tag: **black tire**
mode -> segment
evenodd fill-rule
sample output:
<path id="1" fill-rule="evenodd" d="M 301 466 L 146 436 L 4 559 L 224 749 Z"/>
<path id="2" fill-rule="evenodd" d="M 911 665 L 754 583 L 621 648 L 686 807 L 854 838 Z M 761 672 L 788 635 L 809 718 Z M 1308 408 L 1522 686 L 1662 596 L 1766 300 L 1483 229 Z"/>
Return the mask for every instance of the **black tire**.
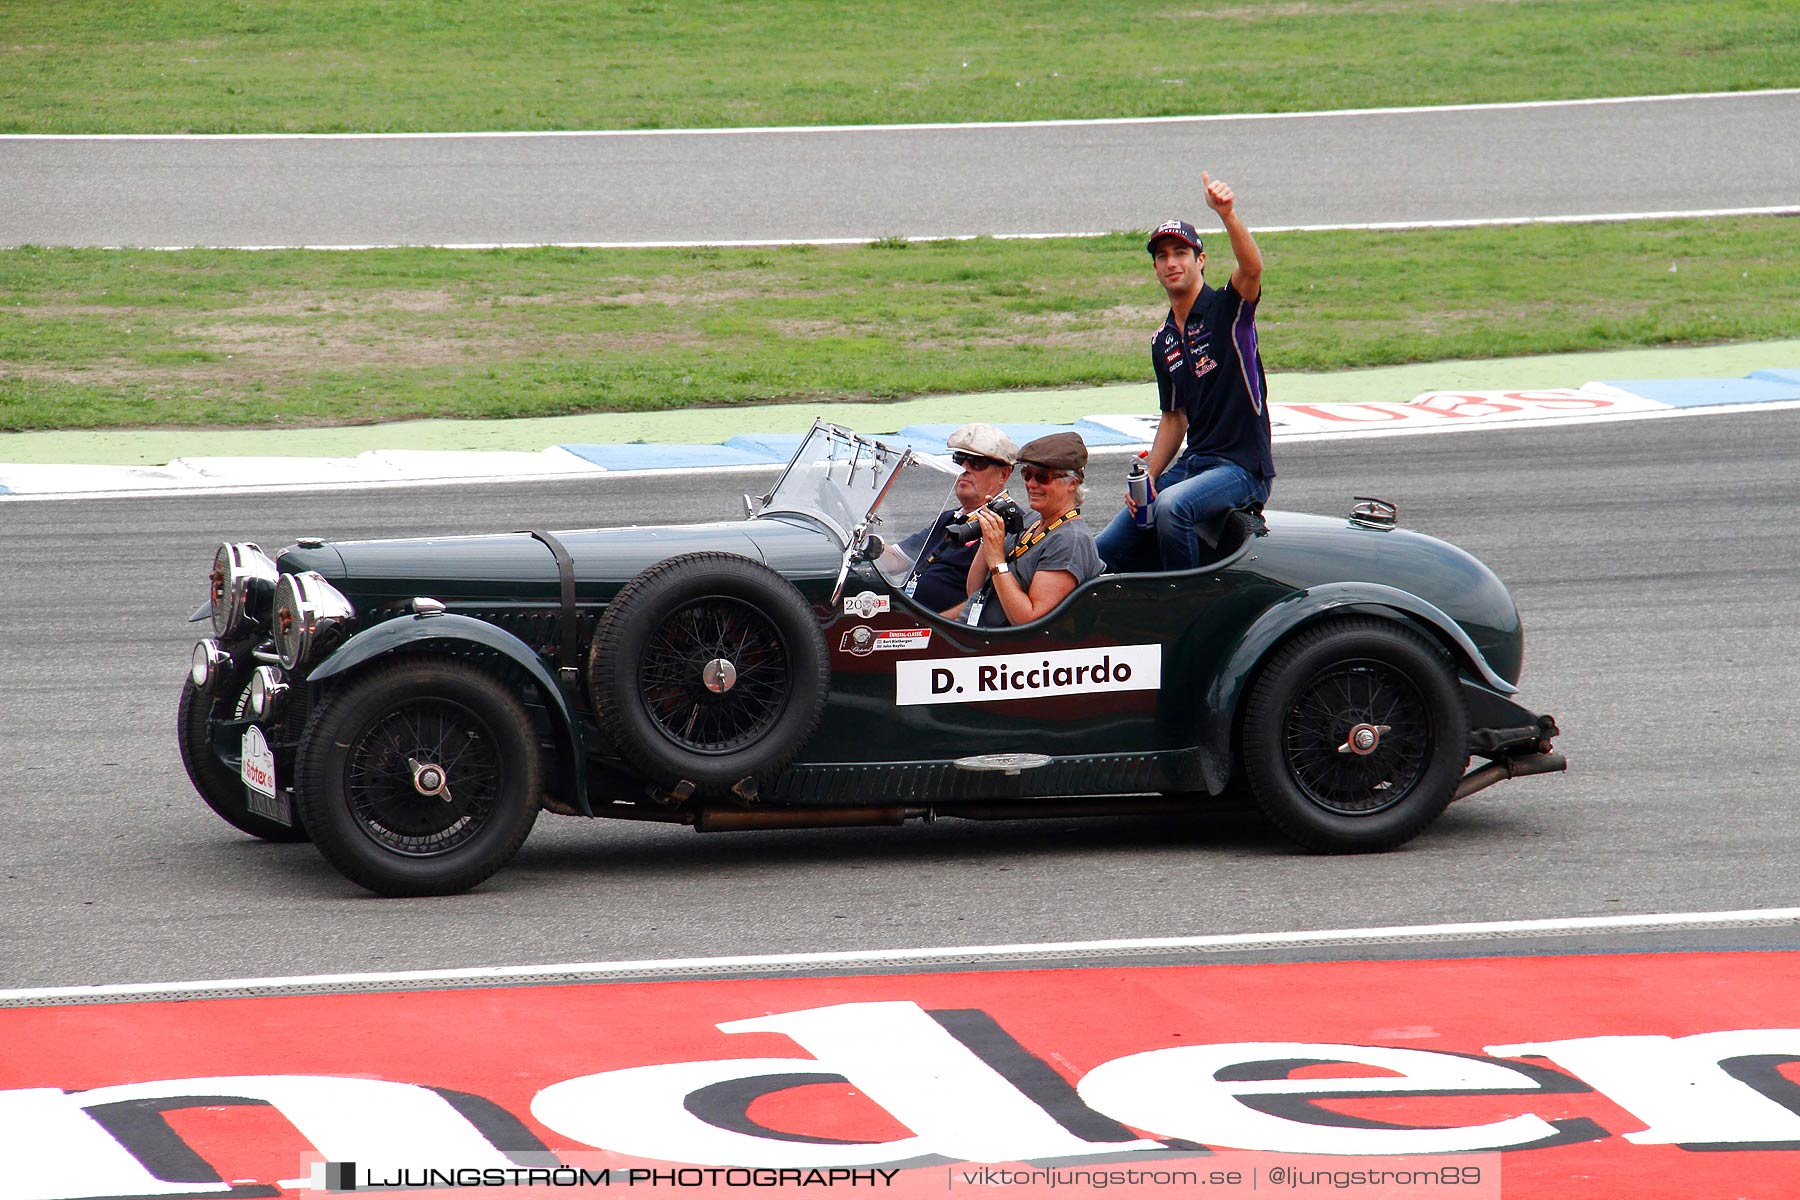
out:
<path id="1" fill-rule="evenodd" d="M 206 690 L 196 687 L 191 678 L 185 679 L 178 706 L 177 723 L 178 743 L 182 762 L 195 789 L 210 809 L 235 828 L 262 840 L 279 843 L 303 842 L 310 839 L 297 810 L 294 826 L 286 826 L 250 811 L 243 782 L 214 755 L 209 723 L 211 718 L 232 719 L 242 716 L 246 706 L 248 672 L 243 671 L 216 678 Z"/>
<path id="2" fill-rule="evenodd" d="M 703 795 L 720 795 L 745 778 L 768 780 L 792 759 L 819 723 L 829 687 L 829 660 L 820 628 L 803 596 L 775 571 L 760 562 L 728 553 L 704 552 L 673 557 L 646 570 L 623 587 L 601 618 L 588 654 L 588 678 L 599 725 L 626 760 L 653 782 L 669 788 L 686 779 Z M 728 660 L 735 676 L 723 691 L 711 690 L 702 675 L 708 662 Z"/>
<path id="3" fill-rule="evenodd" d="M 1274 654 L 1260 673 L 1245 708 L 1241 740 L 1243 767 L 1258 807 L 1281 832 L 1305 848 L 1324 853 L 1374 852 L 1394 848 L 1422 832 L 1447 807 L 1468 760 L 1466 711 L 1455 672 L 1443 651 L 1413 629 L 1377 618 L 1349 618 L 1304 631 Z M 1360 737 L 1366 747 L 1361 752 L 1344 748 Z"/>
<path id="4" fill-rule="evenodd" d="M 302 738 L 298 758 L 297 802 L 321 854 L 347 878 L 383 896 L 450 895 L 474 887 L 504 866 L 524 843 L 537 816 L 542 774 L 540 751 L 527 713 L 504 685 L 480 669 L 462 662 L 412 658 L 369 670 L 335 693 L 315 710 Z M 422 767 L 442 767 L 450 798 L 424 792 Z"/>

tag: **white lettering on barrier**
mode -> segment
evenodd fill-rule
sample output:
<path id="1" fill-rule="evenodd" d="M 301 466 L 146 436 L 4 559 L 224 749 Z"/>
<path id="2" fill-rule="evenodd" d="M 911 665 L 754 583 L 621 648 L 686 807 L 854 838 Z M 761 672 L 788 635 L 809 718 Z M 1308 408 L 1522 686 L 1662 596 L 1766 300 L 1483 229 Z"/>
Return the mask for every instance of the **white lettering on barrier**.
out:
<path id="1" fill-rule="evenodd" d="M 532 1114 L 543 1124 L 570 1138 L 630 1156 L 686 1162 L 757 1167 L 863 1166 L 934 1154 L 975 1162 L 1048 1159 L 1163 1148 L 1159 1143 L 1144 1140 L 1091 1142 L 1069 1132 L 914 1003 L 899 1001 L 847 1004 L 720 1024 L 725 1033 L 775 1033 L 787 1036 L 813 1054 L 812 1058 L 726 1060 L 633 1068 L 570 1080 L 544 1089 L 532 1103 Z M 915 1135 L 886 1142 L 829 1145 L 773 1139 L 719 1128 L 693 1113 L 690 1097 L 705 1088 L 770 1079 L 770 1089 L 818 1081 L 818 1076 L 843 1078 Z"/>
<path id="2" fill-rule="evenodd" d="M 1567 417 L 1573 414 L 1629 413 L 1668 408 L 1666 404 L 1601 385 L 1588 385 L 1582 388 L 1502 391 L 1446 391 L 1422 393 L 1408 402 L 1380 402 L 1274 405 L 1276 426 L 1287 433 L 1314 433 L 1396 423 L 1403 426 L 1445 426 L 1509 424 Z"/>
<path id="3" fill-rule="evenodd" d="M 1528 1094 L 1545 1086 L 1522 1066 L 1426 1050 L 1298 1042 L 1225 1043 L 1154 1050 L 1101 1062 L 1074 1089 L 1089 1112 L 1119 1127 L 1121 1140 L 1087 1140 L 1071 1130 L 1067 1085 L 1002 1071 L 911 1001 L 840 1004 L 723 1023 L 720 1031 L 786 1035 L 812 1057 L 707 1060 L 613 1070 L 552 1084 L 537 1094 L 530 1111 L 557 1135 L 586 1145 L 662 1161 L 750 1166 L 857 1167 L 932 1154 L 973 1162 L 1049 1159 L 1163 1149 L 1123 1128 L 1210 1145 L 1271 1152 L 1377 1155 L 1507 1150 L 1551 1141 L 1569 1132 L 1531 1113 L 1484 1125 L 1417 1128 L 1345 1125 L 1310 1107 L 1307 1097 L 1461 1093 Z M 362 1165 L 436 1162 L 505 1167 L 513 1162 L 440 1094 L 416 1085 L 349 1077 L 276 1075 L 193 1078 L 118 1085 L 77 1092 L 41 1087 L 0 1091 L 0 1150 L 6 1200 L 53 1200 L 207 1194 L 231 1190 L 215 1179 L 174 1180 L 155 1168 L 154 1152 L 92 1115 L 103 1106 L 140 1103 L 157 1109 L 235 1101 L 272 1106 L 321 1156 Z M 1627 1143 L 1721 1150 L 1788 1149 L 1800 1142 L 1800 1087 L 1781 1072 L 1800 1060 L 1800 1028 L 1722 1030 L 1685 1036 L 1604 1036 L 1487 1047 L 1486 1054 L 1550 1059 L 1647 1125 L 1621 1139 Z M 759 1095 L 842 1078 L 911 1132 L 892 1141 L 843 1144 L 745 1131 L 742 1110 Z M 1363 1065 L 1393 1074 L 1287 1077 L 1295 1063 Z M 830 1129 L 799 1129 L 793 1135 L 830 1137 Z M 1589 1122 L 1583 1137 L 1606 1136 Z"/>
<path id="4" fill-rule="evenodd" d="M 1484 427 L 1586 415 L 1629 414 L 1670 408 L 1666 403 L 1636 395 L 1597 381 L 1579 387 L 1523 390 L 1440 391 L 1424 392 L 1407 401 L 1304 403 L 1273 403 L 1268 406 L 1272 431 L 1277 436 L 1330 433 L 1411 432 L 1432 428 Z M 1117 416 L 1091 416 L 1084 419 L 1146 443 L 1153 439 L 1156 429 L 1155 415 L 1134 414 Z"/>
<path id="5" fill-rule="evenodd" d="M 380 1170 L 433 1158 L 479 1168 L 513 1163 L 437 1092 L 412 1084 L 331 1076 L 255 1075 L 167 1080 L 104 1087 L 72 1093 L 40 1088 L 0 1093 L 0 1164 L 8 1165 L 5 1200 L 63 1200 L 99 1196 L 120 1197 L 231 1191 L 230 1185 L 203 1181 L 167 1182 L 146 1170 L 129 1145 L 123 1145 L 88 1114 L 101 1106 L 136 1102 L 177 1109 L 186 1098 L 215 1107 L 222 1097 L 276 1108 L 320 1154 L 332 1161 L 353 1161 Z M 283 1181 L 283 1186 L 302 1186 L 306 1179 Z M 22 1163 L 23 1180 L 11 1170 Z"/>
<path id="6" fill-rule="evenodd" d="M 1565 1067 L 1647 1124 L 1646 1130 L 1624 1134 L 1625 1140 L 1636 1144 L 1748 1148 L 1759 1145 L 1786 1148 L 1800 1147 L 1800 1113 L 1723 1067 L 1758 1060 L 1800 1061 L 1800 1029 L 1723 1031 L 1682 1036 L 1613 1036 L 1491 1047 L 1486 1052 L 1514 1057 L 1541 1056 Z M 1765 1080 L 1792 1100 L 1800 1100 L 1800 1087 L 1769 1070 Z"/>
<path id="7" fill-rule="evenodd" d="M 896 664 L 896 705 L 943 704 L 1020 700 L 1074 694 L 1159 690 L 1163 650 L 1159 643 L 1020 654 L 913 660 Z"/>
<path id="8" fill-rule="evenodd" d="M 1078 1094 L 1094 1109 L 1137 1128 L 1203 1144 L 1296 1154 L 1401 1155 L 1503 1150 L 1556 1138 L 1559 1129 L 1534 1115 L 1519 1116 L 1488 1125 L 1441 1128 L 1364 1128 L 1324 1123 L 1267 1111 L 1270 1097 L 1377 1095 L 1412 1093 L 1519 1092 L 1541 1090 L 1541 1083 L 1507 1065 L 1422 1050 L 1333 1044 L 1249 1042 L 1179 1047 L 1130 1055 L 1100 1065 L 1081 1081 Z M 1350 1076 L 1287 1078 L 1285 1069 L 1226 1080 L 1233 1068 L 1252 1068 L 1295 1061 L 1365 1066 L 1395 1072 L 1385 1077 Z M 1293 1101 L 1288 1108 L 1304 1115 L 1304 1105 Z"/>
<path id="9" fill-rule="evenodd" d="M 158 1178 L 125 1146 L 86 1112 L 81 1096 L 50 1087 L 0 1091 L 0 1169 L 4 1170 L 4 1194 L 11 1200 L 79 1200 L 91 1197 L 144 1197 L 229 1192 L 232 1186 L 223 1182 L 171 1181 Z"/>

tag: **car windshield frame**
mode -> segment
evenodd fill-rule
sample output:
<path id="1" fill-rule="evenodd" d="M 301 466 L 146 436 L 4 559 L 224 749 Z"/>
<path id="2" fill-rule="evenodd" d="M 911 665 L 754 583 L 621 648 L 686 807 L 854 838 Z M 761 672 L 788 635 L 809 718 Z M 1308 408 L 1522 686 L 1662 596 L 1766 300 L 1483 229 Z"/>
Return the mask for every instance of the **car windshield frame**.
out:
<path id="1" fill-rule="evenodd" d="M 868 526 L 901 473 L 909 467 L 929 463 L 929 456 L 920 455 L 909 446 L 897 447 L 821 419 L 816 420 L 776 483 L 756 506 L 756 517 L 795 513 L 818 522 L 833 534 L 841 547 L 849 549 Z"/>

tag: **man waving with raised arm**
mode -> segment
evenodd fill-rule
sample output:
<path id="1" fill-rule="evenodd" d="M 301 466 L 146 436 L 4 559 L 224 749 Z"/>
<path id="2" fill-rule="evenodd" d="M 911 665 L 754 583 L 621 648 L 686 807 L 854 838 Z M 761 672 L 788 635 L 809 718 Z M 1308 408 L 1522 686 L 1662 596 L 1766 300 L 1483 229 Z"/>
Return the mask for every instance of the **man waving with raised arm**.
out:
<path id="1" fill-rule="evenodd" d="M 1264 263 L 1254 238 L 1238 214 L 1233 189 L 1202 172 L 1205 200 L 1226 229 L 1236 264 L 1226 287 L 1215 289 L 1204 282 L 1205 255 L 1202 240 L 1191 224 L 1174 219 L 1157 226 L 1147 241 L 1155 272 L 1169 299 L 1169 315 L 1152 340 L 1151 355 L 1159 390 L 1161 415 L 1147 466 L 1156 488 L 1153 529 L 1138 529 L 1131 500 L 1097 539 L 1097 548 L 1112 571 L 1190 569 L 1204 562 L 1201 534 L 1231 509 L 1266 500 L 1274 474 L 1264 372 L 1254 320 Z"/>

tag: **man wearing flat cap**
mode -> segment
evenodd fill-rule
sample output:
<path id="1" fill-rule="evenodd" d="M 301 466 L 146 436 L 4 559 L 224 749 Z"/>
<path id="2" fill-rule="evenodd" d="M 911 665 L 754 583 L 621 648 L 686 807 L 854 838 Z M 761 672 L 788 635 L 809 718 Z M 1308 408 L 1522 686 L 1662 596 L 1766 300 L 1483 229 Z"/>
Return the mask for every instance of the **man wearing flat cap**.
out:
<path id="1" fill-rule="evenodd" d="M 1017 462 L 1037 521 L 1019 534 L 1007 535 L 1002 518 L 985 508 L 975 511 L 982 530 L 980 549 L 966 577 L 970 599 L 958 616 L 967 624 L 987 626 L 1022 625 L 1045 616 L 1084 581 L 1101 573 L 1105 567 L 1094 545 L 1092 532 L 1080 516 L 1088 451 L 1079 435 L 1067 431 L 1035 439 L 1019 449 Z"/>
<path id="2" fill-rule="evenodd" d="M 966 583 L 970 567 L 976 556 L 978 543 L 943 542 L 943 532 L 950 524 L 965 520 L 970 513 L 1007 487 L 1019 448 L 1000 428 L 977 421 L 958 428 L 945 441 L 952 460 L 961 469 L 954 486 L 958 507 L 943 511 L 932 525 L 902 541 L 884 555 L 882 566 L 901 572 L 916 563 L 904 590 L 923 606 L 939 613 L 962 605 L 968 594 Z"/>
<path id="3" fill-rule="evenodd" d="M 1206 556 L 1201 543 L 1230 510 L 1266 500 L 1274 475 L 1265 376 L 1254 322 L 1264 264 L 1256 242 L 1238 215 L 1232 189 L 1202 173 L 1206 201 L 1224 224 L 1236 262 L 1226 287 L 1215 289 L 1204 283 L 1205 255 L 1202 240 L 1191 224 L 1173 219 L 1152 230 L 1147 247 L 1171 308 L 1152 341 L 1151 356 L 1159 391 L 1161 418 L 1146 464 L 1156 489 L 1153 530 L 1137 528 L 1131 499 L 1098 538 L 1099 552 L 1113 571 L 1197 568 Z"/>

